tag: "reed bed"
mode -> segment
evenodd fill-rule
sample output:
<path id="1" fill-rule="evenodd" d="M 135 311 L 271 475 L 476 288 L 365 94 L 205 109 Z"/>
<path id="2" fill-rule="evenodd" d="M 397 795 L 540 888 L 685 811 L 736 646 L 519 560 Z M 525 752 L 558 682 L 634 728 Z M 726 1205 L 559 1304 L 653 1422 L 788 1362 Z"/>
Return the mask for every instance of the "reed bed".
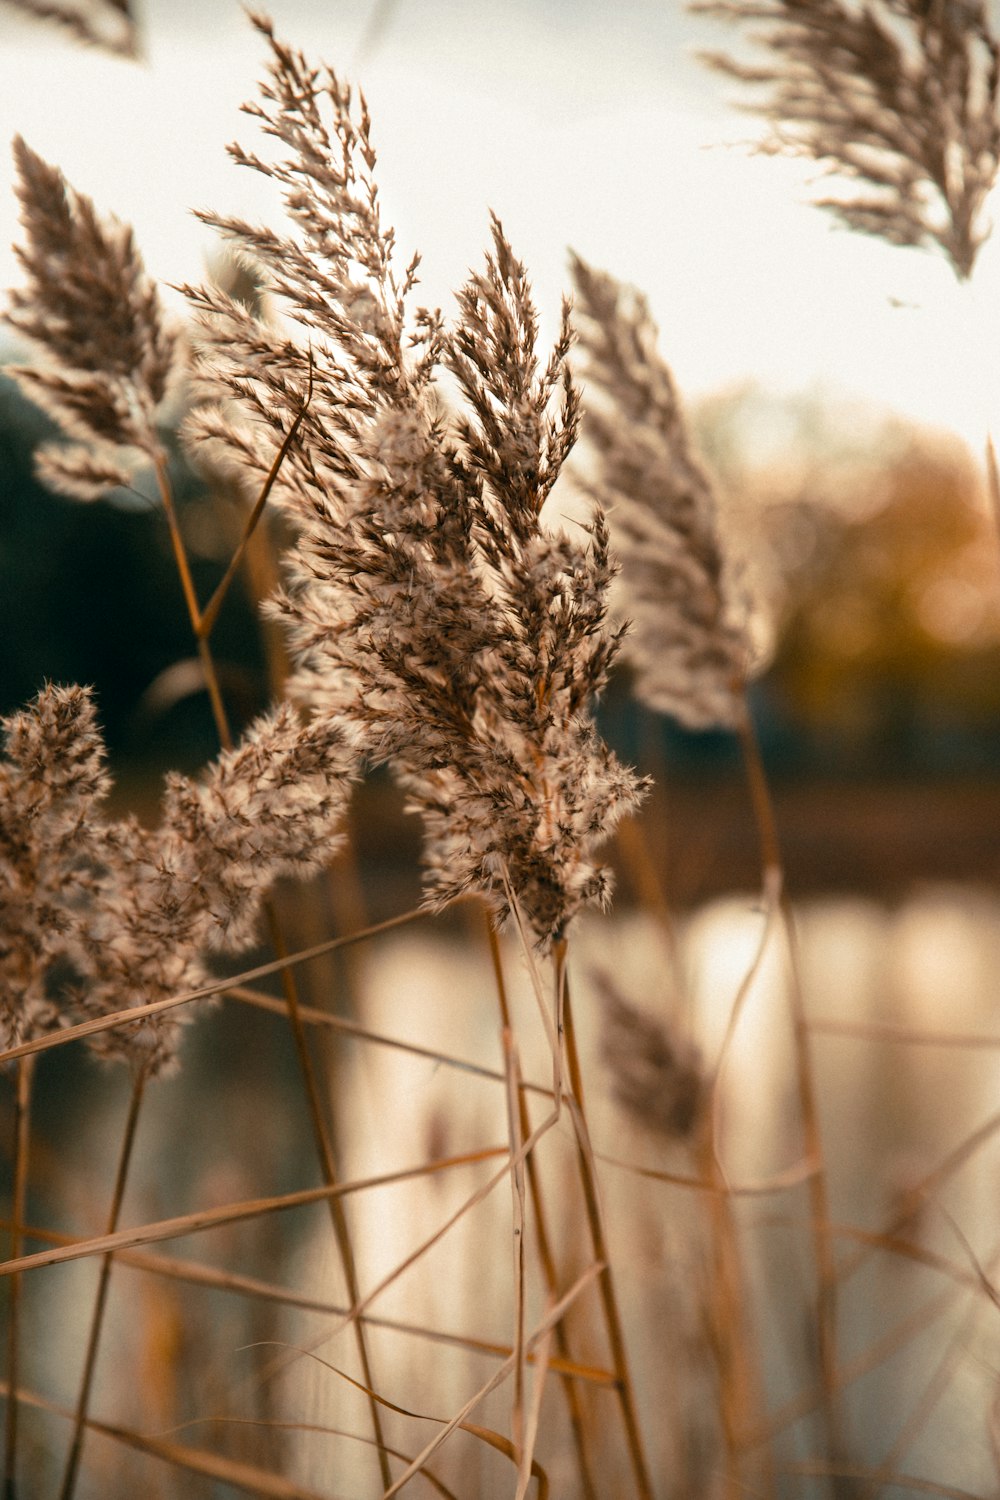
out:
<path id="1" fill-rule="evenodd" d="M 206 213 L 257 290 L 247 301 L 216 284 L 185 287 L 190 319 L 173 327 L 128 228 L 107 216 L 22 141 L 16 141 L 24 276 L 6 315 L 35 356 L 10 372 L 63 433 L 37 454 L 47 484 L 79 502 L 154 483 L 220 748 L 201 775 L 167 777 L 156 816 L 114 815 L 97 708 L 87 687 L 51 683 L 4 721 L 0 785 L 0 1036 L 9 1102 L 4 1494 L 320 1497 L 396 1494 L 687 1497 L 996 1493 L 994 1359 L 995 1247 L 980 1217 L 1000 1116 L 955 1107 L 953 1131 L 885 1198 L 865 1190 L 851 1151 L 859 1092 L 829 1068 L 828 1047 L 995 1048 L 992 1034 L 812 1008 L 823 982 L 784 883 L 780 838 L 746 695 L 762 639 L 726 545 L 722 511 L 641 294 L 577 258 L 553 347 L 542 348 L 529 276 L 494 215 L 485 254 L 446 313 L 419 305 L 419 257 L 402 255 L 380 209 L 373 125 L 364 98 L 254 17 L 267 72 L 247 113 L 265 144 L 229 148 L 235 164 L 273 180 L 285 205 L 280 228 Z M 966 277 L 983 234 L 978 215 L 997 168 L 996 47 L 981 5 L 807 4 L 713 7 L 764 23 L 773 66 L 738 76 L 774 88 L 770 117 L 807 122 L 793 140 L 878 192 L 832 205 L 852 227 L 944 251 Z M 648 835 L 651 784 L 604 743 L 594 708 L 622 663 L 639 700 L 693 729 L 724 729 L 740 743 L 760 850 L 760 891 L 737 903 L 740 941 L 696 940 L 697 919 L 669 911 Z M 414 905 L 371 923 L 348 829 L 357 786 L 377 773 L 401 789 L 423 844 Z M 212 644 L 219 615 L 237 585 L 260 600 L 276 704 L 246 728 L 235 729 Z M 241 506 L 241 533 L 213 594 L 200 597 L 163 427 L 178 410 L 183 444 L 207 489 Z M 32 1129 L 34 1095 L 67 1089 L 57 1144 Z M 951 1433 L 959 1389 L 968 1426 L 919 1474 L 927 1431 Z M 614 862 L 625 897 L 611 916 Z"/>

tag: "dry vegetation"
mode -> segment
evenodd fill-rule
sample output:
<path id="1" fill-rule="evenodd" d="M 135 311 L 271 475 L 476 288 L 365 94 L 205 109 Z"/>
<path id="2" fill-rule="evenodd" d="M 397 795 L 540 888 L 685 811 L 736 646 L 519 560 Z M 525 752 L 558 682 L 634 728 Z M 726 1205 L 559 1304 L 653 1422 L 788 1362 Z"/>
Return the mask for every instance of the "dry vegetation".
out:
<path id="1" fill-rule="evenodd" d="M 0 777 L 0 1041 L 12 1105 L 4 1449 L 6 1500 L 46 1494 L 338 1496 L 398 1493 L 675 1497 L 971 1492 L 905 1471 L 906 1452 L 996 1296 L 990 1264 L 943 1205 L 947 1183 L 993 1140 L 995 1116 L 906 1180 L 889 1215 L 838 1221 L 857 1167 L 824 1137 L 825 1101 L 770 799 L 746 702 L 752 630 L 724 548 L 711 478 L 697 457 L 643 297 L 579 260 L 554 347 L 541 349 L 529 278 L 495 217 L 486 254 L 446 315 L 416 303 L 417 271 L 381 218 L 368 106 L 334 71 L 310 63 L 256 17 L 268 68 L 251 116 L 268 152 L 232 147 L 235 162 L 278 183 L 287 214 L 281 229 L 208 215 L 263 291 L 253 307 L 214 285 L 187 288 L 189 324 L 170 328 L 132 237 L 18 140 L 24 281 L 7 313 L 36 356 L 12 373 L 66 435 L 38 455 L 48 485 L 86 501 L 154 473 L 221 750 L 199 778 L 169 777 L 155 826 L 107 812 L 109 777 L 92 697 L 84 687 L 49 685 L 5 723 Z M 791 142 L 875 190 L 833 206 L 850 225 L 908 245 L 936 244 L 968 276 L 997 162 L 996 43 L 976 2 L 714 6 L 763 24 L 770 65 L 737 74 L 773 90 L 766 110 Z M 730 730 L 741 742 L 762 854 L 752 946 L 714 1038 L 683 997 L 683 933 L 665 906 L 643 832 L 645 782 L 603 744 L 593 710 L 622 652 L 640 698 L 688 726 Z M 422 905 L 372 929 L 361 911 L 335 931 L 355 884 L 346 827 L 354 785 L 382 769 L 402 788 L 423 835 Z M 212 649 L 213 628 L 236 577 L 262 578 L 282 537 L 281 584 L 262 605 L 284 632 L 272 664 L 283 697 L 235 743 Z M 184 404 L 183 438 L 193 463 L 243 504 L 243 536 L 213 597 L 198 598 L 161 433 L 165 403 Z M 32 1092 L 53 1062 L 86 1070 L 85 1047 L 126 1066 L 93 1074 L 63 1161 L 33 1151 Z M 902 1351 L 911 1375 L 906 1416 L 880 1444 L 860 1440 L 852 1387 Z M 763 1058 L 736 1066 L 737 1038 L 768 967 L 786 1001 Z M 787 1114 L 776 1139 L 747 1149 L 755 1120 L 741 1093 L 770 1086 L 777 1056 Z M 549 500 L 581 438 L 587 519 L 566 524 Z M 882 1266 L 926 1269 L 934 1292 L 898 1310 L 878 1280 Z M 615 838 L 642 908 L 614 922 L 606 853 Z M 868 1341 L 843 1350 L 842 1301 L 864 1295 Z M 182 1140 L 193 1161 L 178 1188 L 163 1159 Z M 991 1409 L 977 1388 L 979 1444 L 988 1468 Z M 49 1281 L 75 1261 L 94 1267 L 95 1280 Z M 222 1053 L 253 1078 L 233 1090 Z M 282 1229 L 295 1213 L 313 1215 L 298 1237 Z M 942 1310 L 953 1320 L 927 1354 Z M 293 1071 L 290 1096 L 268 1076 Z M 124 1112 L 116 1148 L 108 1108 Z"/>

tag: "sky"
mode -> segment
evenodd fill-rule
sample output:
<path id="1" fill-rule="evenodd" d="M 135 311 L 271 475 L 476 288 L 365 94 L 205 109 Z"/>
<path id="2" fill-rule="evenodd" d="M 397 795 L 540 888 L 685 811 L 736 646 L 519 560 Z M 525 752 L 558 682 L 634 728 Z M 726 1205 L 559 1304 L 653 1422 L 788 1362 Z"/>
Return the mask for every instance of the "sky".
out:
<path id="1" fill-rule="evenodd" d="M 1000 412 L 1000 241 L 984 250 L 971 288 L 960 288 L 942 258 L 849 234 L 808 203 L 817 168 L 751 151 L 758 124 L 734 107 L 736 88 L 697 60 L 698 47 L 728 47 L 734 33 L 712 18 L 690 15 L 677 0 L 275 0 L 268 9 L 282 37 L 364 89 L 373 117 L 384 215 L 395 227 L 404 264 L 415 248 L 422 252 L 422 301 L 448 308 L 453 290 L 481 262 L 492 208 L 530 272 L 547 330 L 552 331 L 568 281 L 567 248 L 645 291 L 661 331 L 661 346 L 688 401 L 753 380 L 778 394 L 828 392 L 954 431 L 977 448 Z M 139 0 L 146 54 L 138 64 L 105 57 L 5 8 L 0 0 L 0 139 L 19 133 L 103 209 L 133 224 L 149 270 L 165 284 L 201 280 L 214 250 L 214 238 L 191 214 L 198 207 L 275 220 L 276 206 L 262 180 L 228 161 L 226 142 L 261 147 L 257 127 L 238 110 L 255 91 L 266 49 L 237 0 Z M 8 247 L 20 234 L 8 156 L 0 149 L 0 284 L 11 286 L 20 274 Z"/>

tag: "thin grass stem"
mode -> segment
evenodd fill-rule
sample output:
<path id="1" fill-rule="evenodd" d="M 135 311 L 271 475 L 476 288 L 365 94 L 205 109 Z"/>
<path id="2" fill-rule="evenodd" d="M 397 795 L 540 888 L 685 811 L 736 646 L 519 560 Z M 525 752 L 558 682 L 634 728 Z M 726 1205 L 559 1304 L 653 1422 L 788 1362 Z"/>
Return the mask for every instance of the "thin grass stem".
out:
<path id="1" fill-rule="evenodd" d="M 558 1277 L 548 1224 L 548 1216 L 534 1154 L 528 1154 L 526 1165 L 538 1255 L 548 1294 L 553 1298 L 557 1295 Z M 574 1382 L 565 1373 L 562 1381 L 573 1440 L 583 1500 L 598 1500 L 586 1443 L 586 1422 L 579 1393 Z M 490 913 L 486 910 L 485 917 L 501 1021 L 506 1030 L 513 1026 L 498 937 Z M 573 1364 L 570 1340 L 566 1326 L 561 1322 L 555 1325 L 554 1334 L 557 1354 L 552 1367 Z M 525 1138 L 531 1134 L 530 1117 L 526 1095 L 527 1084 L 520 1078 L 518 1090 L 518 1106 L 521 1136 Z"/>
<path id="2" fill-rule="evenodd" d="M 192 591 L 188 606 L 191 611 L 191 600 L 196 604 L 192 620 L 197 619 L 197 633 L 200 639 L 208 639 L 215 624 L 224 601 L 242 564 L 282 465 L 298 433 L 312 397 L 313 389 L 313 363 L 310 351 L 308 390 L 302 404 L 280 446 L 246 522 L 241 538 L 220 581 L 203 611 L 199 610 Z"/>
<path id="3" fill-rule="evenodd" d="M 508 1171 L 509 1146 L 504 1144 L 427 1162 L 420 1165 L 343 1182 L 333 1187 L 322 1186 L 259 1199 L 246 1200 L 211 1209 L 202 1210 L 83 1240 L 78 1240 L 0 1264 L 0 1278 L 35 1269 L 175 1238 L 285 1210 L 319 1203 L 332 1196 L 344 1196 L 460 1166 L 475 1164 L 498 1157 L 505 1158 L 504 1166 L 471 1201 L 476 1202 L 503 1180 Z M 364 1300 L 362 1310 L 378 1293 L 380 1286 Z M 357 1310 L 352 1308 L 347 1318 L 357 1316 Z M 392 1274 L 384 1284 L 389 1285 L 398 1272 Z"/>
<path id="4" fill-rule="evenodd" d="M 349 1317 L 350 1310 L 344 1304 L 302 1294 L 260 1279 L 196 1262 L 139 1250 L 118 1250 L 115 1257 L 118 1267 L 127 1267 L 161 1278 L 272 1302 L 279 1305 L 341 1317 Z M 366 1324 L 487 1357 L 508 1358 L 513 1351 L 509 1345 L 404 1320 L 362 1312 L 361 1317 Z M 565 1360 L 552 1354 L 548 1359 L 549 1366 L 555 1373 L 595 1386 L 611 1386 L 615 1382 L 612 1372 L 596 1366 Z M 42 1243 L 63 1246 L 74 1243 L 70 1235 L 34 1226 L 24 1226 L 23 1237 Z M 527 1350 L 525 1359 L 529 1365 L 535 1362 L 536 1356 Z M 9 1221 L 0 1221 L 0 1229 L 10 1229 Z"/>
<path id="5" fill-rule="evenodd" d="M 308 1111 L 323 1178 L 328 1187 L 335 1188 L 339 1181 L 328 1123 L 324 1117 L 319 1089 L 304 1027 L 299 1011 L 298 989 L 293 970 L 287 966 L 280 971 L 289 1022 L 305 1093 Z M 349 1298 L 353 1307 L 360 1301 L 360 1290 L 349 1227 L 340 1196 L 330 1196 L 329 1212 Z M 381 1416 L 376 1402 L 369 1396 L 370 1413 L 377 1442 L 383 1488 L 391 1484 L 392 1477 L 383 1440 Z M 354 1339 L 365 1385 L 373 1389 L 373 1379 L 364 1326 L 359 1320 L 353 1318 Z M 270 902 L 264 907 L 272 944 L 279 957 L 285 954 L 284 942 L 276 911 Z"/>
<path id="6" fill-rule="evenodd" d="M 170 1465 L 173 1469 L 197 1475 L 255 1497 L 263 1497 L 267 1500 L 330 1500 L 329 1492 L 323 1494 L 296 1484 L 284 1477 L 256 1466 L 204 1450 L 191 1448 L 88 1417 L 85 1424 L 87 1431 Z M 68 1419 L 73 1415 L 69 1410 L 35 1393 L 21 1390 L 22 1404 Z M 6 1392 L 0 1382 L 0 1395 Z"/>
<path id="7" fill-rule="evenodd" d="M 505 1027 L 502 1037 L 507 1078 L 507 1101 L 508 1129 L 511 1153 L 512 1222 L 513 1245 L 514 1335 L 513 1341 L 514 1367 L 511 1431 L 514 1444 L 520 1451 L 524 1443 L 525 1337 L 525 1262 L 524 1250 L 525 1228 L 525 1167 L 521 1149 L 524 1137 L 517 1103 L 519 1096 L 519 1068 L 516 1044 L 512 1030 Z"/>
<path id="8" fill-rule="evenodd" d="M 72 1437 L 60 1491 L 60 1500 L 70 1500 L 75 1491 L 84 1440 L 95 1371 L 107 1302 L 113 1254 L 109 1252 L 102 1258 L 75 1413 Z M 106 1234 L 112 1235 L 117 1231 L 147 1078 L 146 1069 L 140 1069 L 135 1073 L 119 1156 L 111 1204 L 107 1221 Z"/>
<path id="9" fill-rule="evenodd" d="M 461 1426 L 477 1405 L 511 1373 L 515 1357 L 513 1353 L 504 1364 L 446 1424 L 397 1480 L 382 1500 L 390 1500 L 421 1467 L 452 1431 Z M 534 1348 L 547 1336 L 550 1329 L 564 1317 L 570 1306 L 595 1277 L 601 1274 L 603 1267 L 598 1263 L 587 1268 L 560 1301 L 547 1309 L 545 1317 L 529 1338 L 529 1348 Z"/>
<path id="10" fill-rule="evenodd" d="M 725 1455 L 725 1494 L 735 1500 L 762 1484 L 767 1494 L 773 1488 L 772 1455 L 769 1448 L 764 1450 L 763 1461 L 752 1460 L 753 1474 L 749 1472 L 751 1450 L 746 1437 L 760 1419 L 760 1379 L 758 1355 L 752 1339 L 744 1291 L 743 1263 L 732 1197 L 718 1158 L 714 1118 L 707 1117 L 697 1149 L 704 1178 L 712 1187 L 706 1202 L 711 1253 L 710 1277 L 705 1310 L 708 1336 L 717 1369 L 719 1385 L 719 1411 Z"/>
<path id="11" fill-rule="evenodd" d="M 16 1260 L 21 1255 L 25 1229 L 30 1153 L 30 1124 L 32 1089 L 34 1077 L 34 1058 L 23 1058 L 17 1064 L 15 1090 L 14 1147 L 14 1174 L 11 1228 L 10 1232 L 11 1258 Z M 7 1352 L 8 1394 L 5 1422 L 4 1474 L 4 1500 L 17 1500 L 18 1399 L 21 1325 L 21 1276 L 13 1276 L 9 1296 Z"/>
<path id="12" fill-rule="evenodd" d="M 156 461 L 156 474 L 160 497 L 167 521 L 173 554 L 198 652 L 218 738 L 223 748 L 232 748 L 232 736 L 213 658 L 207 638 L 202 634 L 202 616 L 183 538 L 180 528 L 165 456 L 161 452 Z"/>
<path id="13" fill-rule="evenodd" d="M 785 929 L 791 971 L 790 998 L 799 1105 L 805 1156 L 816 1165 L 808 1180 L 812 1248 L 817 1277 L 816 1310 L 817 1355 L 823 1392 L 823 1416 L 830 1451 L 835 1457 L 843 1451 L 842 1417 L 837 1396 L 837 1271 L 831 1235 L 828 1179 L 820 1124 L 815 1074 L 802 992 L 793 914 L 784 886 L 782 860 L 774 808 L 750 711 L 744 698 L 738 729 L 753 812 L 759 837 L 765 890 L 775 884 Z"/>
<path id="14" fill-rule="evenodd" d="M 572 1114 L 577 1145 L 577 1155 L 587 1220 L 594 1256 L 603 1266 L 598 1285 L 627 1442 L 630 1464 L 636 1489 L 642 1500 L 652 1500 L 653 1490 L 638 1417 L 634 1385 L 627 1356 L 623 1330 L 611 1268 L 597 1186 L 594 1158 L 584 1111 L 582 1076 L 566 968 L 566 941 L 563 937 L 554 947 L 557 1001 L 572 1096 Z"/>

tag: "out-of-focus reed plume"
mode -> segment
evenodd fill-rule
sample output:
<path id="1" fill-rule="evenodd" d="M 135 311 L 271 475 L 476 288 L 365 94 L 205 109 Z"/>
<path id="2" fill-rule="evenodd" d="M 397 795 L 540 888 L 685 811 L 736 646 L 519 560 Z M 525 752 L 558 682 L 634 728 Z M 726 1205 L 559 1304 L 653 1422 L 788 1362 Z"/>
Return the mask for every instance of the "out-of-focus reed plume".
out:
<path id="1" fill-rule="evenodd" d="M 764 116 L 773 127 L 763 149 L 807 156 L 819 162 L 831 176 L 855 185 L 856 191 L 816 200 L 847 226 L 903 246 L 938 247 L 961 280 L 969 276 L 988 230 L 981 215 L 1000 163 L 1000 42 L 992 29 L 986 0 L 871 0 L 863 5 L 837 0 L 698 0 L 691 9 L 754 26 L 751 39 L 763 49 L 764 59 L 756 66 L 713 51 L 704 57 L 714 67 L 765 94 L 749 109 Z"/>
<path id="2" fill-rule="evenodd" d="M 3 4 L 41 21 L 55 24 L 75 40 L 127 58 L 135 58 L 139 50 L 138 27 L 130 0 L 2 0 Z"/>
<path id="3" fill-rule="evenodd" d="M 43 481 L 60 492 L 81 499 L 94 499 L 116 486 L 129 484 L 138 466 L 156 461 L 162 450 L 155 419 L 178 363 L 178 342 L 165 323 L 156 288 L 147 275 L 129 226 L 99 217 L 90 199 L 69 187 L 59 169 L 49 165 L 19 137 L 13 142 L 26 243 L 14 247 L 27 277 L 24 285 L 11 292 L 6 320 L 38 348 L 39 363 L 7 369 L 29 396 L 49 413 L 72 442 L 44 444 L 36 460 Z"/>
<path id="4" fill-rule="evenodd" d="M 627 998 L 611 974 L 598 969 L 592 976 L 602 1000 L 602 1053 L 611 1078 L 614 1095 L 621 1107 L 642 1125 L 672 1141 L 686 1141 L 692 1139 L 709 1099 L 705 1069 L 698 1048 L 677 1030 L 646 1012 Z"/>
<path id="5" fill-rule="evenodd" d="M 636 695 L 656 711 L 670 714 L 690 728 L 733 727 L 739 722 L 749 651 L 743 620 L 735 607 L 718 526 L 716 501 L 711 482 L 693 452 L 673 377 L 657 348 L 657 332 L 643 296 L 574 256 L 572 266 L 577 295 L 576 311 L 588 399 L 583 433 L 590 445 L 595 473 L 588 485 L 607 515 L 622 574 L 622 608 L 633 624 L 623 649 L 636 674 Z"/>

